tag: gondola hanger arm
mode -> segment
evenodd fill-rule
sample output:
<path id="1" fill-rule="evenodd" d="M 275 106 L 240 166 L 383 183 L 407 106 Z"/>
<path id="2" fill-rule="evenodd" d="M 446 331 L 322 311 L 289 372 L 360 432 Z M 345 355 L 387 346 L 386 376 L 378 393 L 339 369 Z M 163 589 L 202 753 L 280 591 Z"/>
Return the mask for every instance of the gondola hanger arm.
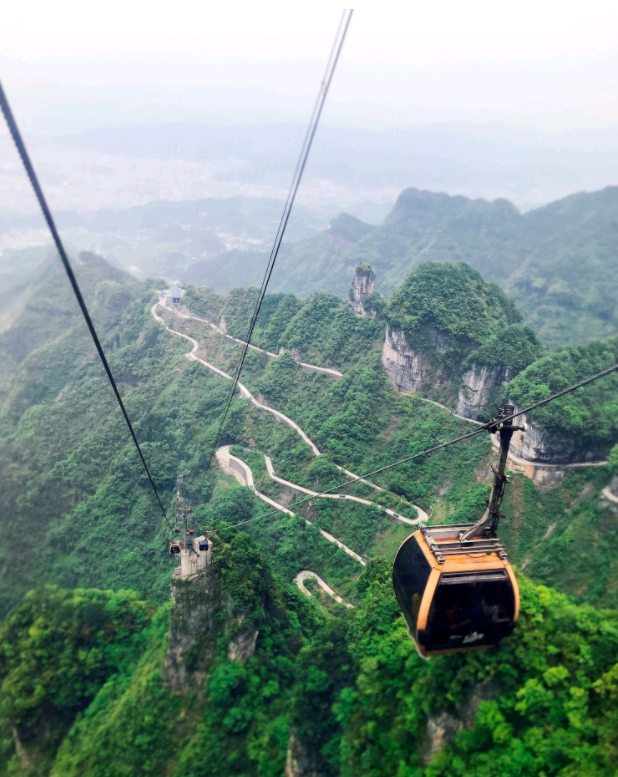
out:
<path id="1" fill-rule="evenodd" d="M 487 509 L 481 518 L 467 530 L 461 533 L 459 538 L 461 542 L 468 541 L 473 537 L 484 534 L 495 537 L 500 517 L 500 507 L 504 494 L 505 487 L 508 482 L 505 472 L 511 438 L 516 431 L 527 431 L 527 424 L 514 425 L 511 417 L 514 413 L 514 405 L 508 404 L 499 410 L 496 416 L 485 425 L 488 432 L 497 434 L 500 442 L 500 448 L 498 466 L 494 471 L 494 478 L 490 497 Z"/>

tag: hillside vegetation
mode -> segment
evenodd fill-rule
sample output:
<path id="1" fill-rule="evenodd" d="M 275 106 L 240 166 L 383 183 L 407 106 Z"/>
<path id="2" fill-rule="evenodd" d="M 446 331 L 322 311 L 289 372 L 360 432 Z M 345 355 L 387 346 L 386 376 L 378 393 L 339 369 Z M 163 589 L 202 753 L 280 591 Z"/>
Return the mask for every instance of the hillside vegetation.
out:
<path id="1" fill-rule="evenodd" d="M 318 365 L 346 366 L 358 361 L 365 351 L 375 346 L 382 337 L 382 327 L 371 319 L 359 319 L 350 311 L 346 302 L 335 295 L 318 292 L 303 300 L 291 294 L 268 294 L 264 299 L 251 340 L 253 344 L 275 353 L 283 349 L 295 349 L 305 361 Z M 224 323 L 225 331 L 238 338 L 245 340 L 259 290 L 254 287 L 234 289 L 225 297 L 207 288 L 188 287 L 182 302 L 198 315 L 218 324 Z"/>
<path id="2" fill-rule="evenodd" d="M 576 439 L 581 447 L 602 447 L 606 454 L 618 435 L 618 376 L 614 372 L 602 380 L 559 399 L 535 412 L 535 422 L 544 428 L 559 441 L 572 441 Z M 612 337 L 580 347 L 564 347 L 536 361 L 515 377 L 508 387 L 508 395 L 521 407 L 534 403 L 588 377 L 611 367 L 618 362 L 618 338 Z"/>
<path id="3" fill-rule="evenodd" d="M 41 580 L 65 586 L 130 588 L 165 599 L 172 562 L 165 548 L 167 531 L 89 338 L 59 275 L 50 265 L 27 291 L 27 305 L 0 339 L 3 364 L 13 364 L 0 382 L 0 506 L 1 588 L 0 607 L 4 612 Z M 342 380 L 302 370 L 288 352 L 273 360 L 250 350 L 242 379 L 252 392 L 297 422 L 323 453 L 323 467 L 297 433 L 237 397 L 223 432 L 223 439 L 270 455 L 279 475 L 309 489 L 334 485 L 332 462 L 360 473 L 383 466 L 468 431 L 470 425 L 417 398 L 398 395 L 389 384 L 379 358 L 383 327 L 372 319 L 357 319 L 337 297 L 319 294 L 303 302 L 289 296 L 267 295 L 256 341 L 267 346 L 296 348 L 301 358 L 321 365 L 330 362 L 344 371 Z M 129 411 L 165 505 L 170 505 L 177 471 L 183 470 L 198 514 L 204 519 L 243 520 L 255 513 L 255 501 L 232 497 L 229 478 L 214 470 L 202 477 L 230 385 L 198 363 L 183 358 L 190 344 L 166 332 L 152 317 L 153 285 L 136 282 L 88 255 L 76 266 Z M 490 449 L 488 438 L 478 436 L 463 448 L 451 448 L 380 474 L 377 483 L 386 488 L 383 503 L 414 518 L 413 503 L 440 516 L 474 517 L 486 497 L 487 485 L 476 483 Z M 536 415 L 554 436 L 576 434 L 607 451 L 618 437 L 613 422 L 614 382 L 608 379 L 565 399 L 551 423 Z M 258 531 L 260 543 L 275 551 L 286 575 L 294 576 L 300 564 L 345 582 L 350 558 L 315 537 L 315 529 L 283 520 L 273 522 L 271 531 Z M 589 358 L 575 350 L 571 368 L 557 356 L 534 362 L 513 384 L 518 402 L 544 395 L 608 361 L 614 344 L 591 345 Z M 364 556 L 378 555 L 395 540 L 377 524 L 369 537 L 370 515 L 357 510 L 359 524 L 349 520 L 344 503 L 318 509 L 311 516 L 327 530 L 340 525 L 352 548 Z M 568 532 L 586 514 L 591 521 L 612 522 L 608 508 L 598 504 L 598 493 L 611 477 L 603 468 L 587 475 L 593 508 L 583 501 L 561 521 L 546 543 L 564 535 L 560 559 L 577 552 Z M 208 361 L 232 375 L 241 349 L 204 324 L 166 315 L 170 323 L 197 338 Z M 545 496 L 534 490 L 525 510 L 547 503 L 546 519 L 529 528 L 537 544 L 516 551 L 518 557 L 543 558 L 543 535 L 556 520 L 549 506 L 559 492 L 563 511 L 576 496 L 565 483 Z M 241 290 L 221 300 L 214 292 L 190 290 L 194 297 L 227 316 L 237 332 L 243 331 L 253 291 Z M 15 568 L 13 549 L 21 545 L 25 533 L 35 538 L 27 563 Z M 570 579 L 565 588 L 585 597 L 595 587 L 592 580 L 582 588 Z M 372 489 L 359 483 L 351 493 L 373 500 Z M 612 580 L 618 563 L 610 554 L 606 572 Z M 285 337 L 274 340 L 277 317 Z M 504 317 L 514 315 L 506 302 Z"/>
<path id="4" fill-rule="evenodd" d="M 280 777 L 293 759 L 295 774 L 314 773 L 327 776 L 392 775 L 411 777 L 494 775 L 566 777 L 583 774 L 605 777 L 615 774 L 618 613 L 571 604 L 566 597 L 522 579 L 522 615 L 517 631 L 496 650 L 422 661 L 408 636 L 392 593 L 389 563 L 376 558 L 359 579 L 362 601 L 355 610 L 338 609 L 332 614 L 278 581 L 250 538 L 238 532 L 226 540 L 223 532 L 206 578 L 208 592 L 184 584 L 173 611 L 165 604 L 136 640 L 129 610 L 148 610 L 142 602 L 128 600 L 125 608 L 102 591 L 82 591 L 78 598 L 65 592 L 44 589 L 32 594 L 11 614 L 2 629 L 0 677 L 7 691 L 0 708 L 1 775 L 105 776 L 110 775 L 248 775 Z M 189 614 L 201 619 L 202 635 L 184 657 L 185 686 L 170 661 L 167 642 L 182 639 Z M 109 617 L 105 608 L 122 611 L 126 632 L 108 635 L 100 657 L 94 658 L 99 632 L 88 632 L 88 624 L 103 625 Z M 254 654 L 230 661 L 229 650 L 239 632 L 238 615 L 246 627 L 259 630 Z M 26 713 L 39 722 L 39 739 L 22 737 L 17 753 L 11 731 Z M 35 694 L 29 684 L 15 684 L 14 677 L 32 678 L 39 660 L 48 669 Z M 41 623 L 41 612 L 55 600 L 63 603 L 50 620 Z M 51 666 L 42 651 L 42 628 L 56 656 Z M 105 667 L 105 651 L 116 646 L 116 672 Z M 438 726 L 448 732 L 436 740 Z M 62 692 L 53 693 L 61 677 Z"/>
<path id="5" fill-rule="evenodd" d="M 520 317 L 513 304 L 495 284 L 485 282 L 480 274 L 464 264 L 452 265 L 443 265 L 427 262 L 408 275 L 389 301 L 388 315 L 391 326 L 401 329 L 417 342 L 423 327 L 432 326 L 446 335 L 479 342 L 496 333 L 508 325 L 519 321 Z"/>

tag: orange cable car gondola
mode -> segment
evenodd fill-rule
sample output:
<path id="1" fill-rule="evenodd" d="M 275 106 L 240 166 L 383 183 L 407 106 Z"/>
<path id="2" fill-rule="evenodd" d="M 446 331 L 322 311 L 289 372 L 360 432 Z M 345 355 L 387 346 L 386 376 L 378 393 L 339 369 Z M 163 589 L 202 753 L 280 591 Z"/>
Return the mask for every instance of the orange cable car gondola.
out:
<path id="1" fill-rule="evenodd" d="M 169 552 L 172 554 L 180 554 L 181 552 L 181 547 L 179 542 L 176 542 L 172 541 L 171 543 L 170 541 Z"/>
<path id="2" fill-rule="evenodd" d="M 421 656 L 485 649 L 495 645 L 513 631 L 519 612 L 519 592 L 517 582 L 505 549 L 497 537 L 497 527 L 500 515 L 499 510 L 507 480 L 505 470 L 510 440 L 515 430 L 525 431 L 525 427 L 514 426 L 510 420 L 501 422 L 515 411 L 512 405 L 506 405 L 487 426 L 488 431 L 500 433 L 500 456 L 487 510 L 477 523 L 423 527 L 408 537 L 399 548 L 393 567 L 393 584 L 398 602 L 410 633 Z"/>

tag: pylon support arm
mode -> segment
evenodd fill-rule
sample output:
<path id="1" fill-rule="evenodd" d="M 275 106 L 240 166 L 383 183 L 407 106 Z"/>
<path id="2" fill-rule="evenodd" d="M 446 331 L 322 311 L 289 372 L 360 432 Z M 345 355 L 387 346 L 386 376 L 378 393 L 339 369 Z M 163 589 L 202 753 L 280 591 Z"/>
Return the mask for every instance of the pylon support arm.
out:
<path id="1" fill-rule="evenodd" d="M 483 535 L 490 537 L 496 536 L 500 515 L 499 511 L 508 479 L 505 473 L 511 439 L 515 431 L 526 431 L 526 426 L 514 426 L 511 420 L 503 422 L 500 420 L 513 414 L 515 408 L 511 405 L 507 405 L 500 410 L 495 418 L 487 424 L 487 428 L 490 433 L 497 433 L 500 441 L 498 468 L 494 470 L 494 478 L 487 509 L 481 518 L 468 529 L 460 534 L 459 538 L 461 542 L 468 541 L 476 536 Z"/>

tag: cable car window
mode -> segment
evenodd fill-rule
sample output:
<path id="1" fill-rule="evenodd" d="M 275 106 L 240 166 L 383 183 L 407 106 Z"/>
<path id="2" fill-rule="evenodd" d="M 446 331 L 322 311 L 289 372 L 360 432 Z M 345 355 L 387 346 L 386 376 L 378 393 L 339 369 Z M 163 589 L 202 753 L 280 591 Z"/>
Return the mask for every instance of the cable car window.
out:
<path id="1" fill-rule="evenodd" d="M 393 583 L 397 598 L 410 632 L 414 634 L 422 598 L 431 571 L 431 567 L 424 554 L 416 538 L 412 536 L 404 542 L 398 553 L 393 570 Z"/>
<path id="2" fill-rule="evenodd" d="M 461 647 L 471 647 L 492 645 L 511 632 L 514 615 L 515 599 L 511 583 L 507 576 L 489 572 L 489 574 L 454 575 L 450 577 L 445 574 L 437 587 L 429 614 L 424 647 L 431 650 L 446 650 Z"/>

